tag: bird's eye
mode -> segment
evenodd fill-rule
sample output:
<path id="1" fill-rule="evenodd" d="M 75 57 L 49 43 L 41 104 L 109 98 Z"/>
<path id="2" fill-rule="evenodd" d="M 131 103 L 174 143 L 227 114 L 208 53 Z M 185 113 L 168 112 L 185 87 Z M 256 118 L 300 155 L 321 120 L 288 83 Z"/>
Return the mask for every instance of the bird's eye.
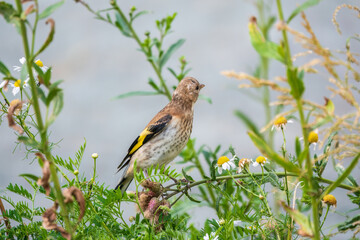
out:
<path id="1" fill-rule="evenodd" d="M 196 86 L 196 90 L 199 90 L 199 86 Z"/>

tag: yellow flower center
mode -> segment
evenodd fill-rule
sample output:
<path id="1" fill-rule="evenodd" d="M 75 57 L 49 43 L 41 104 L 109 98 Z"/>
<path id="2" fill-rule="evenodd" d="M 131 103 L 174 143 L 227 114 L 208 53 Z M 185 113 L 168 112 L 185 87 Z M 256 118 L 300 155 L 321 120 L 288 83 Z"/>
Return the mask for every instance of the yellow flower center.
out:
<path id="1" fill-rule="evenodd" d="M 318 134 L 314 131 L 312 131 L 309 133 L 308 140 L 310 144 L 313 143 L 317 143 L 318 141 Z"/>
<path id="2" fill-rule="evenodd" d="M 287 123 L 287 119 L 285 117 L 281 116 L 282 117 L 277 118 L 274 123 L 275 126 L 280 126 L 288 124 Z"/>
<path id="3" fill-rule="evenodd" d="M 219 166 L 220 166 L 225 163 L 229 161 L 230 161 L 228 157 L 224 156 L 222 156 L 218 159 L 217 164 Z"/>
<path id="4" fill-rule="evenodd" d="M 324 203 L 332 206 L 336 206 L 337 202 L 336 198 L 332 195 L 330 194 L 326 195 L 325 195 L 323 199 Z"/>
<path id="5" fill-rule="evenodd" d="M 19 79 L 14 83 L 14 87 L 20 87 L 21 85 L 21 80 Z"/>
<path id="6" fill-rule="evenodd" d="M 35 61 L 35 64 L 40 67 L 43 67 L 44 66 L 42 61 L 39 59 Z"/>
<path id="7" fill-rule="evenodd" d="M 256 158 L 256 162 L 260 164 L 264 164 L 266 162 L 266 158 L 262 156 L 260 156 Z"/>

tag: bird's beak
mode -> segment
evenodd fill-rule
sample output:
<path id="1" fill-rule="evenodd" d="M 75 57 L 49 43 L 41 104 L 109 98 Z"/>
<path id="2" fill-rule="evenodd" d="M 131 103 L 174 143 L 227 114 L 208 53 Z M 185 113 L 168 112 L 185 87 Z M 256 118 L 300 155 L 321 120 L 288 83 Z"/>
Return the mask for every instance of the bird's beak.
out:
<path id="1" fill-rule="evenodd" d="M 204 84 L 200 84 L 200 89 L 204 88 L 206 86 Z"/>

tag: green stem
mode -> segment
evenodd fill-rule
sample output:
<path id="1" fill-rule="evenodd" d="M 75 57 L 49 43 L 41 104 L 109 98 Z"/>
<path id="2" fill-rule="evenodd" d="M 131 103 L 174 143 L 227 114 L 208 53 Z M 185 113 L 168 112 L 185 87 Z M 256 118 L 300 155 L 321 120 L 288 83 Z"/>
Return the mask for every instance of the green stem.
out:
<path id="1" fill-rule="evenodd" d="M 73 236 L 73 232 L 68 214 L 62 193 L 56 169 L 53 163 L 52 155 L 50 153 L 48 146 L 47 136 L 47 132 L 44 126 L 41 114 L 37 93 L 37 88 L 35 80 L 33 75 L 32 68 L 33 58 L 30 54 L 29 45 L 28 41 L 26 28 L 24 19 L 19 18 L 20 27 L 23 44 L 27 67 L 30 80 L 29 79 L 31 89 L 32 99 L 32 104 L 34 111 L 36 117 L 38 130 L 40 134 L 42 147 L 39 150 L 44 153 L 46 157 L 50 162 L 50 166 L 51 178 L 54 184 L 55 194 L 57 200 L 61 208 L 60 214 L 63 216 L 66 228 L 69 232 L 71 236 Z M 22 11 L 22 7 L 21 0 L 16 0 L 16 3 L 18 11 L 18 15 L 20 18 Z"/>
<path id="2" fill-rule="evenodd" d="M 195 164 L 200 173 L 202 178 L 205 178 L 206 176 L 197 154 L 194 155 L 195 163 Z M 212 201 L 212 206 L 215 206 L 216 202 L 216 198 L 212 188 L 208 185 L 206 185 L 208 191 Z M 192 151 L 196 152 L 195 151 L 193 144 L 191 144 L 192 148 Z"/>
<path id="3" fill-rule="evenodd" d="M 290 206 L 289 188 L 288 186 L 287 173 L 286 169 L 284 168 L 285 175 L 284 179 L 285 187 L 285 192 L 287 201 L 287 205 Z M 287 213 L 286 212 L 285 225 L 288 225 L 288 229 L 287 234 L 288 232 L 287 239 L 289 240 L 291 239 L 291 235 L 292 231 L 291 232 L 292 221 L 290 217 L 290 222 L 288 222 L 289 218 L 289 214 Z M 280 129 L 282 130 L 283 140 L 284 141 L 282 146 L 282 150 L 283 158 L 286 159 L 286 140 L 285 133 L 283 127 Z"/>
<path id="4" fill-rule="evenodd" d="M 125 22 L 132 34 L 132 36 L 138 44 L 141 49 L 145 54 L 147 58 L 154 70 L 164 90 L 166 96 L 170 101 L 172 98 L 172 96 L 161 74 L 161 72 L 160 68 L 156 66 L 155 62 L 151 59 L 151 54 L 149 54 L 148 50 L 147 52 L 143 45 L 134 29 L 124 14 L 117 4 L 116 1 L 111 1 L 111 4 L 114 8 L 121 16 L 122 18 Z"/>
<path id="5" fill-rule="evenodd" d="M 109 235 L 111 239 L 117 239 L 106 225 L 102 220 L 101 223 L 101 224 L 104 228 L 108 234 L 108 237 Z M 95 214 L 99 216 L 101 220 L 101 215 L 97 212 L 95 208 L 91 202 L 92 201 L 88 201 L 87 203 L 95 213 Z"/>
<path id="6" fill-rule="evenodd" d="M 321 229 L 327 217 L 330 207 L 330 205 L 327 205 L 327 208 L 326 213 L 322 222 L 320 226 L 320 230 Z"/>
<path id="7" fill-rule="evenodd" d="M 246 169 L 249 173 L 251 177 L 252 178 L 254 183 L 256 184 L 260 191 L 262 196 L 262 199 L 260 198 L 265 205 L 269 215 L 273 220 L 274 218 L 272 212 L 270 208 L 267 200 L 266 195 L 261 187 L 256 180 L 253 175 L 250 171 L 248 167 Z M 280 240 L 281 239 L 278 228 L 276 228 L 274 229 L 278 240 Z M 286 175 L 285 176 L 286 178 Z"/>
<path id="8" fill-rule="evenodd" d="M 35 2 L 35 18 L 34 25 L 32 30 L 32 34 L 31 51 L 31 55 L 35 54 L 34 53 L 35 45 L 35 39 L 37 26 L 39 18 L 38 17 L 39 15 L 39 11 L 38 0 L 33 1 Z"/>
<path id="9" fill-rule="evenodd" d="M 168 195 L 167 199 L 175 195 L 180 192 L 184 191 L 187 188 L 191 189 L 190 188 L 206 183 L 210 183 L 214 181 L 218 181 L 227 180 L 232 178 L 239 179 L 249 177 L 251 176 L 248 174 L 235 174 L 237 175 L 215 177 L 215 180 L 205 179 L 194 182 L 182 188 L 178 189 L 178 192 L 173 193 Z M 353 187 L 348 185 L 342 184 L 341 184 L 337 186 L 339 187 L 346 190 L 353 191 L 359 191 L 357 187 Z M 315 180 L 325 183 L 330 184 L 334 183 L 334 181 L 328 179 L 322 178 L 315 178 Z M 273 172 L 275 173 L 271 173 L 272 174 L 275 174 L 279 177 L 285 177 L 285 173 L 283 172 Z M 291 176 L 298 177 L 300 176 L 294 173 L 287 173 L 286 176 Z M 253 173 L 253 176 L 262 176 L 263 174 L 263 173 L 257 173 Z M 265 176 L 269 176 L 270 174 L 270 173 L 268 173 L 264 173 L 264 175 Z"/>
<path id="10" fill-rule="evenodd" d="M 317 196 L 315 193 L 315 187 L 312 182 L 313 175 L 312 170 L 313 167 L 311 162 L 309 150 L 308 151 L 309 146 L 307 136 L 306 122 L 302 105 L 301 97 L 296 99 L 296 101 L 299 114 L 302 130 L 304 141 L 305 151 L 307 151 L 306 157 L 306 161 L 307 177 L 306 175 L 307 181 L 307 185 L 311 194 L 312 204 L 312 211 L 314 226 L 314 235 L 315 233 L 314 239 L 319 240 L 320 238 L 319 218 L 318 209 L 318 201 Z M 284 43 L 285 52 L 287 69 L 291 69 L 293 66 L 287 34 L 286 30 L 282 30 L 282 32 Z M 277 4 L 278 12 L 280 21 L 284 22 L 284 19 L 282 7 L 281 0 L 276 0 Z"/>

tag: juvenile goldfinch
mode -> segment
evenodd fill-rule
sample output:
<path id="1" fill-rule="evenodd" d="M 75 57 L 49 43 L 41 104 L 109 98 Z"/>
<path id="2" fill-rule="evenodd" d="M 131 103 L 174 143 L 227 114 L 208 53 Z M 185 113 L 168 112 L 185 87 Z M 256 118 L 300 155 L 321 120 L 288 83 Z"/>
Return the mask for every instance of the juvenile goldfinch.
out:
<path id="1" fill-rule="evenodd" d="M 192 131 L 193 115 L 193 107 L 198 98 L 200 91 L 205 85 L 199 83 L 195 78 L 189 77 L 184 77 L 180 82 L 173 94 L 172 99 L 148 124 L 145 128 L 135 140 L 130 147 L 127 154 L 118 167 L 118 171 L 125 169 L 123 175 L 115 189 L 120 188 L 124 193 L 133 179 L 133 171 L 134 161 L 136 160 L 138 169 L 146 169 L 153 165 L 165 165 L 172 161 L 182 150 L 186 145 L 190 137 Z"/>

